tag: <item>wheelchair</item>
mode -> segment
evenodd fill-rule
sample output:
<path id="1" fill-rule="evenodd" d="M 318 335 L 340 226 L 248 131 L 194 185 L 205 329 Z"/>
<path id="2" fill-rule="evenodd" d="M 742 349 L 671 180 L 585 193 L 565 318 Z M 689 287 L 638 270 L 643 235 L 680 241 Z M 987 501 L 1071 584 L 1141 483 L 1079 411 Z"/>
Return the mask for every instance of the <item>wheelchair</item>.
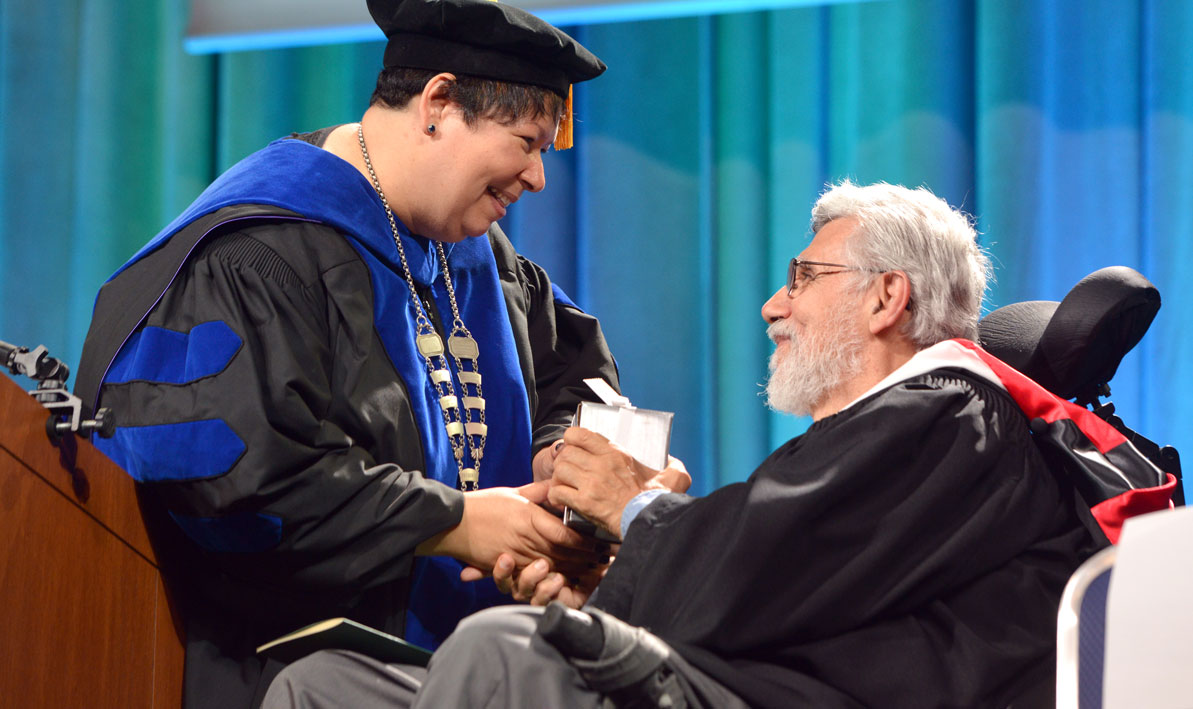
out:
<path id="1" fill-rule="evenodd" d="M 1185 504 L 1179 455 L 1173 446 L 1160 446 L 1127 426 L 1115 413 L 1114 403 L 1101 401 L 1110 396 L 1110 382 L 1124 357 L 1145 335 L 1162 303 L 1158 289 L 1140 273 L 1122 265 L 1097 270 L 1079 281 L 1061 301 L 1028 301 L 1007 305 L 989 313 L 979 324 L 979 341 L 983 348 L 1061 398 L 1088 409 L 1119 432 L 1160 471 L 1176 479 L 1172 500 L 1177 506 Z M 1078 475 L 1078 487 L 1093 506 L 1099 493 L 1089 490 Z M 1146 487 L 1151 480 L 1131 480 L 1136 487 Z"/>
<path id="2" fill-rule="evenodd" d="M 1032 379 L 1050 393 L 1088 411 L 1117 430 L 1131 445 L 1127 458 L 1101 455 L 1103 464 L 1091 464 L 1089 444 L 1080 428 L 1062 426 L 1060 421 L 1031 420 L 1032 431 L 1047 461 L 1072 479 L 1078 492 L 1091 507 L 1141 488 L 1159 488 L 1175 480 L 1171 498 L 1177 504 L 1184 504 L 1179 456 L 1174 447 L 1158 445 L 1125 425 L 1109 401 L 1109 384 L 1123 358 L 1144 336 L 1161 305 L 1157 288 L 1134 269 L 1118 266 L 1101 269 L 1080 280 L 1061 301 L 1030 301 L 1011 304 L 989 313 L 979 324 L 979 342 L 983 349 Z M 553 602 L 540 620 L 539 633 L 575 665 L 590 687 L 606 695 L 606 707 L 685 707 L 694 705 L 679 678 L 668 670 L 667 659 L 672 650 L 658 638 L 597 610 L 575 611 Z M 1032 705 L 1051 700 L 1052 684 L 1031 689 L 1011 705 Z"/>

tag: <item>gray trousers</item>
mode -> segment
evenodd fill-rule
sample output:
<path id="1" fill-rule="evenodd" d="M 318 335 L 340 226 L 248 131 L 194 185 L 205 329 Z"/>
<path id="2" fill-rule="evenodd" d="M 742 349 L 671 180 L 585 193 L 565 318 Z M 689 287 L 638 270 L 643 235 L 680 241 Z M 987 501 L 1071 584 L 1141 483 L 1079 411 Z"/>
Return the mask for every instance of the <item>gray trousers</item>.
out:
<path id="1" fill-rule="evenodd" d="M 273 682 L 262 705 L 263 709 L 329 709 L 336 706 L 360 709 L 409 707 L 422 708 L 558 707 L 596 709 L 604 705 L 601 695 L 588 688 L 578 671 L 550 644 L 534 632 L 543 609 L 524 606 L 505 606 L 484 610 L 465 619 L 434 655 L 428 668 L 386 664 L 355 653 L 336 650 L 317 652 L 286 667 Z M 674 653 L 668 664 L 680 677 L 691 698 L 690 706 L 745 707 L 744 702 Z"/>

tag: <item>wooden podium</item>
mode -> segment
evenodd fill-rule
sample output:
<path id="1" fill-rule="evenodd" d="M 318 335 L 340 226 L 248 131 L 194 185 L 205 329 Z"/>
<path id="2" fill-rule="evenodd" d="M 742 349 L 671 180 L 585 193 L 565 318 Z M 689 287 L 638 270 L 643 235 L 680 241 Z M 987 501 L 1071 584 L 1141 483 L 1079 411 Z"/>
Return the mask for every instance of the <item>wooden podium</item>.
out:
<path id="1" fill-rule="evenodd" d="M 70 433 L 62 446 L 52 445 L 44 427 L 50 413 L 8 377 L 0 373 L 0 696 L 2 704 L 16 707 L 175 708 L 181 705 L 184 650 L 180 631 L 176 630 L 159 570 L 143 524 L 131 478 L 86 441 Z"/>

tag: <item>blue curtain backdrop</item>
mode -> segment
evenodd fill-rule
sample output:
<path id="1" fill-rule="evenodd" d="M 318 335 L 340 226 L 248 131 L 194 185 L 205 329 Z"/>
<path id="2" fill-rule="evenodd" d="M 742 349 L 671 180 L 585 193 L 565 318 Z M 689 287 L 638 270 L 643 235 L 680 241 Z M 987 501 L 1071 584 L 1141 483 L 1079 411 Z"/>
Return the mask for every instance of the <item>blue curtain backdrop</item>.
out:
<path id="1" fill-rule="evenodd" d="M 545 265 L 578 302 L 601 318 L 620 364 L 625 392 L 639 405 L 677 411 L 673 451 L 688 462 L 700 493 L 744 477 L 775 446 L 807 423 L 767 412 L 758 396 L 770 348 L 757 311 L 807 237 L 807 211 L 825 182 L 846 177 L 924 185 L 975 215 L 998 270 L 988 307 L 1026 299 L 1059 299 L 1079 278 L 1104 265 L 1135 266 L 1160 287 L 1165 303 L 1146 340 L 1126 359 L 1113 384 L 1119 411 L 1147 435 L 1193 452 L 1192 338 L 1183 326 L 1193 304 L 1193 4 L 1180 0 L 890 0 L 766 12 L 583 27 L 573 32 L 611 66 L 604 78 L 578 89 L 578 148 L 549 158 L 547 191 L 520 203 L 504 225 L 523 251 Z M 95 293 L 105 277 L 194 197 L 220 171 L 277 135 L 355 120 L 363 110 L 379 65 L 380 43 L 188 57 L 180 49 L 186 8 L 183 0 L 4 0 L 0 10 L 0 340 L 47 347 L 70 362 L 77 361 Z"/>

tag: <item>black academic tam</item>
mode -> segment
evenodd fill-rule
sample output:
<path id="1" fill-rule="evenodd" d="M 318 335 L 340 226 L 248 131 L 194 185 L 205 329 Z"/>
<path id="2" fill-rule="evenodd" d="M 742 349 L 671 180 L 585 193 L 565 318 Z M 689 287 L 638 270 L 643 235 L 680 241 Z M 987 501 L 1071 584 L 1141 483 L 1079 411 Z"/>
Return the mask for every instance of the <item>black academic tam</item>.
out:
<path id="1" fill-rule="evenodd" d="M 524 10 L 491 0 L 369 0 L 368 5 L 374 20 L 386 35 L 388 42 L 384 56 L 385 68 L 400 67 L 457 73 L 495 80 L 540 86 L 566 98 L 571 85 L 597 77 L 605 71 L 606 65 L 569 35 Z"/>

